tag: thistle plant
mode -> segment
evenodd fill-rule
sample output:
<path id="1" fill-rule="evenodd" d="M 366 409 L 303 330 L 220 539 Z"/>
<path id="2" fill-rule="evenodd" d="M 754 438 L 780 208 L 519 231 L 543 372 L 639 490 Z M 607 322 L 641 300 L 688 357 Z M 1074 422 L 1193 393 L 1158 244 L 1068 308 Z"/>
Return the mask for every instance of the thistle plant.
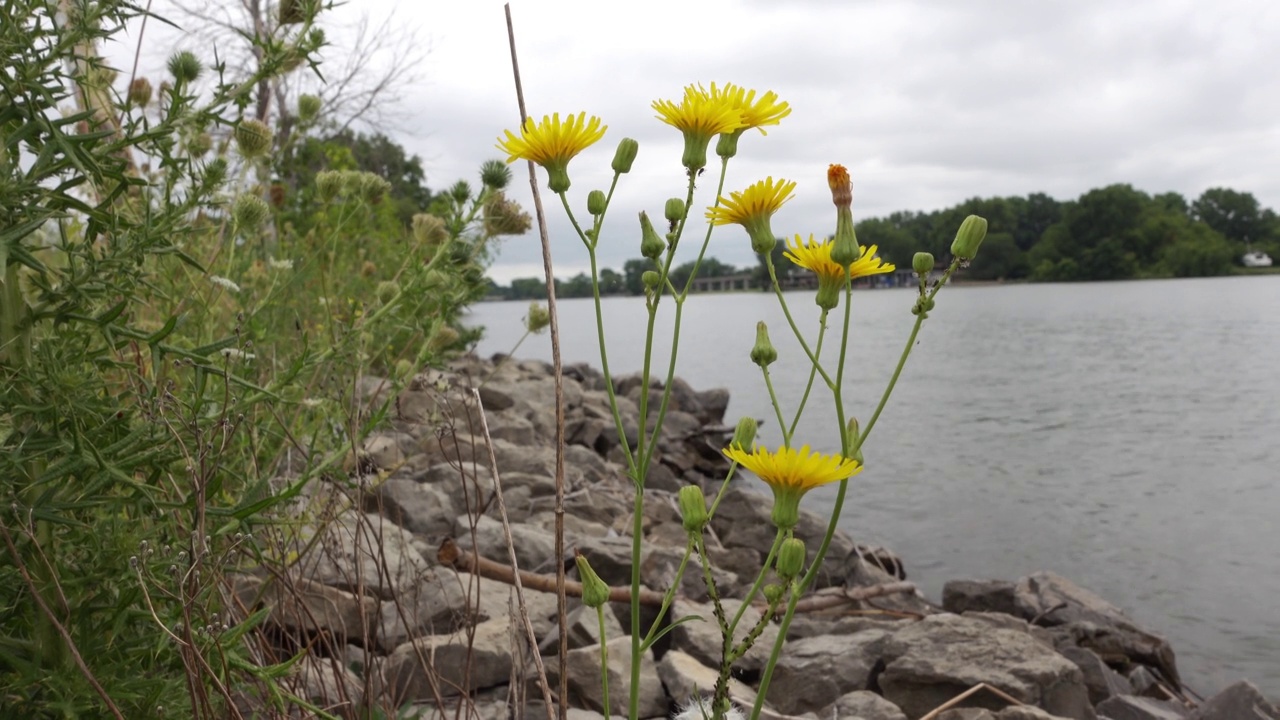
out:
<path id="1" fill-rule="evenodd" d="M 883 411 L 938 293 L 957 269 L 974 257 L 985 233 L 985 220 L 972 216 L 958 232 L 951 262 L 936 280 L 932 280 L 933 258 L 918 256 L 913 264 L 920 290 L 910 310 L 916 319 L 897 365 L 865 426 L 855 421 L 848 406 L 847 355 L 852 335 L 853 284 L 856 279 L 896 270 L 876 256 L 876 247 L 859 245 L 854 229 L 851 178 L 843 165 L 830 164 L 826 177 L 836 211 L 835 231 L 826 239 L 794 237 L 786 243 L 786 257 L 816 275 L 817 336 L 807 333 L 784 295 L 770 255 L 777 241 L 771 218 L 796 193 L 799 182 L 770 177 L 725 195 L 726 172 L 746 131 L 779 124 L 792 110 L 773 93 L 717 84 L 687 86 L 679 99 L 653 102 L 658 119 L 680 131 L 684 141 L 680 160 L 686 179 L 682 193 L 662 205 L 670 230 L 660 234 L 646 212 L 640 214 L 639 245 L 651 266 L 644 274 L 646 318 L 641 387 L 647 388 L 660 372 L 665 380 L 655 408 L 647 391 L 639 394 L 639 436 L 632 445 L 625 432 L 610 368 L 607 335 L 624 329 L 606 326 L 601 311 L 597 254 L 602 231 L 619 181 L 632 167 L 639 147 L 631 138 L 620 141 L 612 163 L 613 177 L 607 190 L 593 189 L 585 194 L 590 218 L 579 218 L 569 197 L 571 160 L 602 139 L 607 129 L 599 118 L 585 114 L 530 118 L 517 134 L 508 130 L 498 143 L 510 162 L 524 158 L 542 167 L 588 257 L 593 285 L 600 361 L 628 476 L 634 485 L 631 592 L 629 717 L 636 719 L 641 656 L 668 626 L 665 618 L 689 561 L 695 558 L 713 606 L 714 618 L 722 637 L 720 672 L 709 698 L 696 700 L 690 711 L 716 718 L 739 717 L 727 694 L 732 664 L 746 653 L 773 619 L 781 621 L 750 717 L 757 719 L 798 601 L 811 586 L 826 555 L 842 511 L 850 479 L 863 471 L 863 446 Z M 781 433 L 782 443 L 776 450 L 754 444 L 756 422 L 745 417 L 724 453 L 732 465 L 709 506 L 700 486 L 685 487 L 678 495 L 688 539 L 684 559 L 652 625 L 643 628 L 639 609 L 642 525 L 648 475 L 669 403 L 679 355 L 684 307 L 715 228 L 739 224 L 749 235 L 752 249 L 766 259 L 772 289 L 784 313 L 792 340 L 783 351 L 803 353 L 812 366 L 801 398 L 780 398 L 774 391 L 768 368 L 780 355 L 762 321 L 749 356 L 759 368 Z M 747 469 L 772 489 L 775 538 L 739 610 L 730 617 L 720 596 L 704 542 L 705 529 L 739 467 Z M 719 164 L 713 202 L 702 214 L 706 225 L 693 247 L 694 271 L 681 286 L 671 281 L 673 260 L 686 249 L 691 219 L 697 222 L 695 195 L 714 141 Z M 810 549 L 795 534 L 801 500 L 809 490 L 831 483 L 839 489 L 819 546 Z M 816 441 L 796 437 L 798 424 L 816 388 L 828 395 L 837 419 L 838 447 L 815 451 Z M 671 351 L 666 358 L 655 357 L 655 326 L 659 312 L 673 313 Z M 834 360 L 824 354 L 832 311 L 840 313 Z M 765 606 L 759 622 L 744 628 L 745 608 L 757 600 Z"/>

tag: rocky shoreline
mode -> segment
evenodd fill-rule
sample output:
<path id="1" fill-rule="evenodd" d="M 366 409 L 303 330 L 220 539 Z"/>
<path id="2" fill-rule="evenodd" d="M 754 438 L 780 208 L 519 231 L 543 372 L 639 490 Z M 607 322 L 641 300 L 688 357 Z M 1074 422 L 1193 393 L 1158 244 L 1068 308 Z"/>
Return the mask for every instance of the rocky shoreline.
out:
<path id="1" fill-rule="evenodd" d="M 288 510 L 307 520 L 301 535 L 277 540 L 297 556 L 288 579 L 246 574 L 234 577 L 234 594 L 245 611 L 266 605 L 283 647 L 311 647 L 297 674 L 298 691 L 337 715 L 350 716 L 366 695 L 432 718 L 453 717 L 461 701 L 471 718 L 546 717 L 528 633 L 531 628 L 553 690 L 559 681 L 556 597 L 543 582 L 576 550 L 586 556 L 602 579 L 616 588 L 630 583 L 632 496 L 601 373 L 581 364 L 564 369 L 566 558 L 557 557 L 554 540 L 555 388 L 550 366 L 541 362 L 467 357 L 442 372 L 421 373 L 390 405 L 389 417 L 348 464 L 349 480 L 317 483 Z M 956 580 L 946 584 L 939 607 L 911 587 L 898 557 L 837 532 L 806 607 L 795 619 L 767 695 L 765 717 L 860 718 L 867 720 L 1021 720 L 1057 718 L 1076 720 L 1280 720 L 1280 710 L 1244 681 L 1204 701 L 1184 690 L 1173 650 L 1164 639 L 1137 626 L 1120 609 L 1064 578 L 1045 572 L 1014 580 Z M 727 441 L 727 390 L 695 390 L 678 378 L 646 490 L 642 576 L 646 589 L 662 593 L 676 575 L 687 542 L 674 495 L 685 484 L 699 483 L 710 498 L 730 467 L 719 451 Z M 665 717 L 714 684 L 721 641 L 699 573 L 686 572 L 670 616 L 707 618 L 679 625 L 646 652 L 641 671 L 641 718 Z M 769 500 L 754 478 L 734 478 L 709 528 L 707 546 L 727 608 L 737 609 L 773 540 Z M 603 718 L 596 614 L 571 597 L 567 657 L 570 718 Z M 625 714 L 630 655 L 628 606 L 616 602 L 607 617 L 611 714 Z M 736 666 L 732 697 L 749 708 L 779 626 L 773 622 Z M 639 377 L 614 379 L 629 444 L 638 438 Z M 524 585 L 529 628 L 513 609 L 507 536 L 499 516 L 499 488 Z M 815 549 L 827 527 L 824 518 L 805 512 L 795 533 Z M 385 381 L 364 377 L 359 388 L 361 407 L 372 408 L 387 401 Z M 754 624 L 760 608 L 747 609 L 743 626 Z"/>

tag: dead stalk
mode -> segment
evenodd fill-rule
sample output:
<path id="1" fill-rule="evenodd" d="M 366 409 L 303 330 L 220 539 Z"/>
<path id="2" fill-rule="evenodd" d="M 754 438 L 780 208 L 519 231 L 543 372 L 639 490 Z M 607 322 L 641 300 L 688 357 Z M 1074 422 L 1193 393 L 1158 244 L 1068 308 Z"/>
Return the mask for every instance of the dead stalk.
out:
<path id="1" fill-rule="evenodd" d="M 563 377 L 554 279 L 548 229 L 544 209 L 541 202 L 535 164 L 529 160 L 528 165 L 532 195 L 539 232 L 548 298 L 548 308 L 554 379 L 556 430 L 555 446 L 556 458 L 555 478 L 556 500 L 554 512 L 555 550 L 557 558 L 564 558 L 564 426 Z M 567 650 L 568 646 L 567 604 L 564 563 L 558 561 L 556 573 L 558 603 L 559 655 L 560 676 L 559 698 L 568 698 Z M 504 5 L 521 129 L 526 124 L 527 114 L 518 63 L 510 4 Z M 562 703 L 559 709 L 559 720 L 566 720 L 568 708 Z M 548 703 L 548 717 L 552 718 L 552 712 Z"/>

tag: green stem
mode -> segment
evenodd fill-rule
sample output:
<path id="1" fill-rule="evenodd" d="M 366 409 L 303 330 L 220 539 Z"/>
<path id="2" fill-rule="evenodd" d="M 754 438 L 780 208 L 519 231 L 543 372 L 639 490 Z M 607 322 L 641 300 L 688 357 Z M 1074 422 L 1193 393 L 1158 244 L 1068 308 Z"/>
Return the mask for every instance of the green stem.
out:
<path id="1" fill-rule="evenodd" d="M 790 442 L 791 434 L 783 417 L 783 414 L 775 392 L 767 366 L 762 365 L 761 369 L 771 402 L 774 411 L 783 437 L 783 446 L 789 448 L 791 444 Z"/>
<path id="2" fill-rule="evenodd" d="M 746 610 L 764 583 L 765 578 L 772 567 L 777 552 L 785 536 L 785 531 L 779 529 L 769 552 L 756 579 L 742 603 L 729 626 L 730 634 L 735 631 Z"/>
<path id="3" fill-rule="evenodd" d="M 601 675 L 603 706 L 603 712 L 605 720 L 609 720 L 611 709 L 609 694 L 608 652 L 606 631 L 604 617 L 604 604 L 596 608 L 597 612 L 600 642 Z"/>
<path id="4" fill-rule="evenodd" d="M 821 365 L 817 356 L 810 348 L 799 329 L 790 312 L 777 279 L 776 270 L 770 255 L 765 255 L 766 264 L 775 294 L 779 301 L 791 330 L 814 367 L 830 388 L 834 389 L 835 383 Z"/>
<path id="5" fill-rule="evenodd" d="M 654 640 L 655 635 L 672 603 L 676 592 L 680 585 L 689 560 L 695 548 L 695 541 L 691 536 L 686 544 L 686 549 L 671 585 L 664 594 L 662 604 L 655 620 L 652 624 L 641 645 L 642 651 L 648 649 Z"/>
<path id="6" fill-rule="evenodd" d="M 811 392 L 817 373 L 816 367 L 812 367 L 807 381 L 806 386 L 792 422 L 785 435 L 789 438 L 794 435 L 799 421 Z M 820 319 L 820 329 L 818 338 L 815 348 L 815 356 L 820 358 L 827 325 L 826 321 L 827 311 L 823 309 Z"/>

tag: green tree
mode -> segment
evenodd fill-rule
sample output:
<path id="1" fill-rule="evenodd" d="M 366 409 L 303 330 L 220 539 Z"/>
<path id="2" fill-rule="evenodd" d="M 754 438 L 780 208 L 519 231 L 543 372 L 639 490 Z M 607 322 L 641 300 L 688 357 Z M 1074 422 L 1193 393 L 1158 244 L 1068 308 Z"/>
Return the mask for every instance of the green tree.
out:
<path id="1" fill-rule="evenodd" d="M 974 280 L 989 280 L 1012 279 L 1024 277 L 1028 274 L 1028 266 L 1025 254 L 1018 246 L 1012 233 L 1002 232 L 987 235 L 981 246 L 981 250 L 965 272 L 965 277 Z"/>
<path id="2" fill-rule="evenodd" d="M 872 218 L 856 223 L 855 230 L 860 244 L 867 246 L 877 246 L 879 256 L 887 261 L 903 267 L 909 266 L 915 253 L 923 247 L 910 232 L 887 219 Z"/>
<path id="3" fill-rule="evenodd" d="M 599 271 L 599 284 L 601 295 L 613 295 L 626 294 L 628 291 L 625 277 L 617 271 L 610 268 L 604 268 Z"/>
<path id="4" fill-rule="evenodd" d="M 1163 248 L 1161 263 L 1163 273 L 1177 277 L 1192 277 L 1226 275 L 1233 272 L 1237 253 L 1236 248 L 1220 234 L 1199 223 L 1189 226 L 1189 232 Z"/>
<path id="5" fill-rule="evenodd" d="M 1039 242 L 1045 231 L 1051 226 L 1061 220 L 1063 209 L 1063 204 L 1043 193 L 1032 193 L 1023 201 L 1017 205 L 1017 219 L 1013 234 L 1015 242 L 1020 249 L 1027 250 Z"/>
<path id="6" fill-rule="evenodd" d="M 557 295 L 561 297 L 570 298 L 581 298 L 593 296 L 593 285 L 590 276 L 586 273 L 578 273 L 563 283 L 563 285 L 557 287 Z"/>
<path id="7" fill-rule="evenodd" d="M 627 293 L 634 295 L 641 295 L 644 291 L 642 276 L 644 272 L 653 268 L 653 263 L 647 259 L 639 258 L 634 258 L 626 261 L 623 266 L 624 285 Z"/>
<path id="8" fill-rule="evenodd" d="M 1192 215 L 1230 241 L 1244 243 L 1269 240 L 1269 230 L 1259 203 L 1251 193 L 1244 193 L 1226 188 L 1209 188 L 1191 204 Z"/>

